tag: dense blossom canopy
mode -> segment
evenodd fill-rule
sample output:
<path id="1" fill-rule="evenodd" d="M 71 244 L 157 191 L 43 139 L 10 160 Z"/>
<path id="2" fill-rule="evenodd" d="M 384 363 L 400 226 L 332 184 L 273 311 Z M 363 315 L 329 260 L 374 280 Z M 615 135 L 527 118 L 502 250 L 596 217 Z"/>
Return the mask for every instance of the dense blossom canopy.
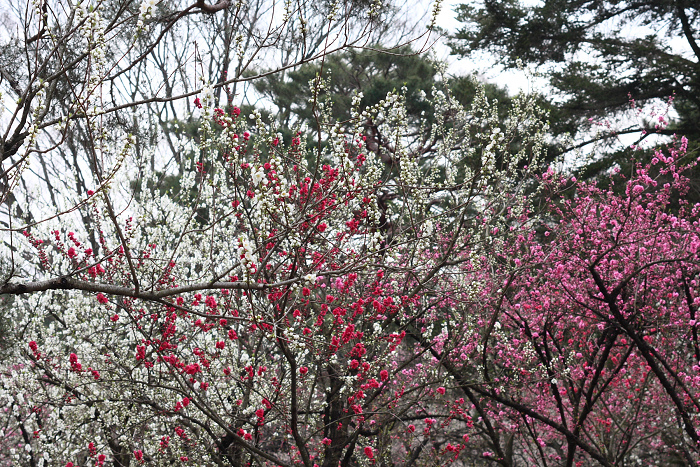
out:
<path id="1" fill-rule="evenodd" d="M 700 460 L 700 344 L 698 340 L 700 206 L 687 204 L 687 140 L 678 136 L 630 174 L 616 174 L 622 189 L 582 182 L 542 162 L 548 126 L 534 96 L 518 95 L 507 114 L 480 89 L 466 108 L 440 85 L 416 97 L 430 115 L 407 117 L 407 89 L 398 89 L 366 109 L 360 93 L 353 94 L 350 120 L 336 122 L 325 79 L 317 74 L 309 84 L 315 127 L 277 128 L 254 109 L 243 111 L 233 86 L 249 78 L 198 75 L 194 91 L 152 98 L 120 107 L 105 97 L 119 75 L 131 72 L 104 37 L 147 41 L 155 50 L 170 27 L 192 14 L 229 14 L 244 4 L 198 2 L 184 10 L 160 11 L 172 5 L 149 1 L 114 12 L 102 4 L 78 9 L 65 40 L 80 32 L 85 53 L 54 76 L 36 68 L 13 114 L 2 144 L 2 280 L 0 284 L 3 347 L 0 372 L 0 466 L 196 465 L 271 466 L 602 465 L 694 464 Z M 55 15 L 26 47 L 59 33 Z M 146 110 L 161 100 L 164 111 L 188 117 L 167 119 Z M 139 131 L 139 115 L 149 116 L 147 131 L 127 132 L 126 115 Z M 69 90 L 66 116 L 57 117 L 60 93 Z M 371 25 L 381 6 L 366 5 Z M 70 53 L 57 43 L 56 56 Z"/>

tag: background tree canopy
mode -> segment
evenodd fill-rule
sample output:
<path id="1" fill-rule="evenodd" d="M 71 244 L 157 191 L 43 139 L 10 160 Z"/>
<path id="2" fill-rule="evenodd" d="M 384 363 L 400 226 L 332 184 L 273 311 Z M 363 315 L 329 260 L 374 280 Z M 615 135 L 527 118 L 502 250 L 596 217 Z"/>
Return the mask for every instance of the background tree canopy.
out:
<path id="1" fill-rule="evenodd" d="M 391 92 L 398 92 L 405 88 L 407 118 L 414 123 L 424 116 L 432 121 L 432 110 L 428 100 L 435 86 L 449 88 L 453 96 L 462 104 L 471 103 L 478 89 L 483 87 L 488 98 L 497 100 L 502 103 L 498 111 L 505 116 L 510 100 L 507 90 L 492 84 L 477 84 L 473 76 L 439 76 L 436 67 L 438 63 L 428 57 L 425 51 L 417 51 L 408 46 L 388 49 L 380 45 L 375 45 L 366 49 L 350 49 L 327 57 L 322 61 L 306 64 L 287 73 L 270 74 L 259 80 L 254 81 L 253 85 L 275 108 L 275 118 L 282 128 L 290 128 L 299 124 L 315 125 L 314 107 L 308 96 L 312 96 L 313 79 L 320 74 L 327 78 L 327 83 L 320 94 L 328 99 L 331 104 L 330 114 L 334 120 L 343 122 L 351 117 L 352 98 L 357 93 L 362 93 L 361 106 L 366 107 L 378 104 Z"/>
<path id="2" fill-rule="evenodd" d="M 624 1 L 603 1 L 593 0 L 569 1 L 547 0 L 535 3 L 512 0 L 503 1 L 485 0 L 478 5 L 471 3 L 458 6 L 458 18 L 464 25 L 450 40 L 454 53 L 465 56 L 484 51 L 492 53 L 498 62 L 508 68 L 516 67 L 519 59 L 525 64 L 538 66 L 548 79 L 553 94 L 548 98 L 553 134 L 581 135 L 591 129 L 591 121 L 600 121 L 629 109 L 631 100 L 642 103 L 652 100 L 674 98 L 673 107 L 678 115 L 668 127 L 657 128 L 655 121 L 642 122 L 648 134 L 686 135 L 691 141 L 691 148 L 700 133 L 700 50 L 698 32 L 700 28 L 700 10 L 697 3 L 682 0 Z M 629 152 L 609 154 L 582 172 L 587 176 L 593 176 L 617 164 L 624 167 L 629 159 Z M 616 134 L 638 132 L 640 121 L 635 121 L 631 126 L 618 130 Z"/>

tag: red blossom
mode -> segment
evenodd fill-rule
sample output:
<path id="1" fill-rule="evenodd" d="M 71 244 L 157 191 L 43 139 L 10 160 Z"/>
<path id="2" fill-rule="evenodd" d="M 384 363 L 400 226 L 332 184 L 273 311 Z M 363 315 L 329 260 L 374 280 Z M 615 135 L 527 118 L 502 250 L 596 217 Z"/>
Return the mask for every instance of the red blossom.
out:
<path id="1" fill-rule="evenodd" d="M 187 365 L 184 368 L 185 373 L 191 375 L 197 374 L 197 373 L 201 372 L 201 368 L 200 368 L 199 364 L 195 363 Z"/>

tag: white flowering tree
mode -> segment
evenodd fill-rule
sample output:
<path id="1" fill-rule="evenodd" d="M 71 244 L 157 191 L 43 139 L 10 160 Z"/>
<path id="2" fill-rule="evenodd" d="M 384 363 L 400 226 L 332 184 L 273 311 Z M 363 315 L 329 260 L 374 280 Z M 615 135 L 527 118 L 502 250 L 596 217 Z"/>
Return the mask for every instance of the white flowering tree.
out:
<path id="1" fill-rule="evenodd" d="M 69 215 L 22 227 L 22 235 L 11 240 L 19 251 L 8 256 L 16 271 L 0 288 L 0 293 L 17 297 L 7 309 L 15 345 L 4 369 L 2 400 L 6 403 L 3 458 L 7 464 L 50 465 L 190 463 L 208 465 L 356 465 L 376 461 L 432 463 L 435 449 L 423 449 L 435 419 L 427 417 L 427 426 L 415 432 L 415 421 L 445 408 L 434 397 L 445 394 L 444 377 L 430 355 L 406 342 L 405 327 L 420 317 L 444 282 L 444 273 L 465 260 L 462 251 L 484 227 L 474 218 L 475 209 L 502 209 L 511 204 L 502 184 L 514 183 L 539 148 L 541 135 L 529 110 L 516 109 L 503 131 L 483 98 L 467 111 L 439 91 L 432 98 L 439 123 L 423 125 L 419 138 L 408 137 L 401 94 L 392 94 L 375 108 L 355 111 L 353 123 L 341 126 L 320 117 L 329 144 L 321 151 L 301 132 L 287 146 L 255 113 L 244 119 L 235 105 L 229 112 L 214 106 L 213 93 L 205 89 L 195 100 L 202 123 L 197 156 L 184 162 L 187 168 L 176 187 L 162 194 L 149 188 L 157 185 L 158 173 L 148 173 L 136 181 L 131 171 L 116 168 L 105 183 L 87 192 L 83 204 L 96 228 L 100 252 L 89 246 L 89 234 Z M 364 145 L 365 120 L 377 121 L 396 161 L 389 165 Z M 459 416 L 450 429 L 439 430 L 438 453 L 453 455 L 443 447 L 457 448 L 469 423 Z M 114 156 L 119 167 L 128 167 L 135 151 L 128 138 Z M 508 144 L 526 128 L 521 151 L 502 166 Z M 435 237 L 452 243 L 443 250 L 435 248 Z M 312 168 L 306 160 L 310 153 L 317 159 Z M 65 228 L 73 220 L 76 230 Z"/>
<path id="2" fill-rule="evenodd" d="M 256 15 L 252 3 L 147 2 L 74 4 L 35 2 L 24 16 L 24 67 L 12 69 L 2 62 L 5 108 L 2 115 L 2 237 L 0 291 L 5 348 L 0 379 L 0 464 L 36 466 L 135 465 L 273 465 L 278 466 L 439 465 L 475 448 L 467 435 L 475 430 L 469 408 L 448 400 L 450 381 L 431 351 L 447 331 L 433 313 L 445 294 L 478 290 L 468 277 L 453 276 L 462 266 L 479 263 L 478 252 L 488 249 L 501 212 L 524 212 L 522 194 L 540 155 L 545 128 L 531 99 L 520 98 L 506 121 L 498 120 L 495 106 L 481 94 L 466 110 L 441 90 L 424 99 L 433 105 L 435 121 L 408 126 L 401 92 L 393 93 L 372 109 L 360 109 L 357 94 L 351 121 L 342 123 L 331 121 L 328 103 L 311 96 L 318 120 L 314 132 L 300 128 L 289 144 L 256 112 L 244 116 L 236 102 L 247 60 L 282 41 L 282 31 L 297 35 L 305 52 L 294 63 L 315 58 L 304 10 L 315 5 L 285 3 L 282 21 L 264 36 L 244 18 Z M 201 50 L 166 41 L 170 33 L 188 35 L 187 21 L 208 21 L 221 15 L 249 32 L 247 46 L 232 35 L 230 74 L 220 77 L 226 54 L 213 57 L 207 70 Z M 351 44 L 366 37 L 361 16 L 346 17 L 351 8 L 365 7 L 369 29 L 381 13 L 380 4 L 333 4 L 324 19 L 329 22 L 318 53 Z M 311 86 L 317 93 L 325 84 L 318 78 Z M 197 132 L 181 130 L 195 122 Z"/>

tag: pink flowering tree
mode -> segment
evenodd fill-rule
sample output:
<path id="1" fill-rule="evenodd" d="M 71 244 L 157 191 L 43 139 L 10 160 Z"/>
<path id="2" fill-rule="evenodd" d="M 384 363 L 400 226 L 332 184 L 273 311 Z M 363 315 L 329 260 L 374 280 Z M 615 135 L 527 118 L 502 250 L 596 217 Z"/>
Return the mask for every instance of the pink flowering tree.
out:
<path id="1" fill-rule="evenodd" d="M 657 152 L 648 166 L 637 165 L 635 172 L 623 178 L 624 190 L 603 189 L 549 172 L 542 174 L 538 199 L 546 204 L 506 215 L 486 210 L 482 220 L 492 225 L 485 242 L 463 252 L 467 260 L 435 290 L 442 298 L 406 332 L 440 363 L 450 378 L 449 394 L 467 399 L 474 424 L 469 433 L 483 441 L 471 455 L 503 466 L 520 465 L 690 465 L 698 462 L 699 360 L 697 326 L 700 207 L 682 203 L 689 184 L 684 176 L 687 140 L 682 139 Z"/>

